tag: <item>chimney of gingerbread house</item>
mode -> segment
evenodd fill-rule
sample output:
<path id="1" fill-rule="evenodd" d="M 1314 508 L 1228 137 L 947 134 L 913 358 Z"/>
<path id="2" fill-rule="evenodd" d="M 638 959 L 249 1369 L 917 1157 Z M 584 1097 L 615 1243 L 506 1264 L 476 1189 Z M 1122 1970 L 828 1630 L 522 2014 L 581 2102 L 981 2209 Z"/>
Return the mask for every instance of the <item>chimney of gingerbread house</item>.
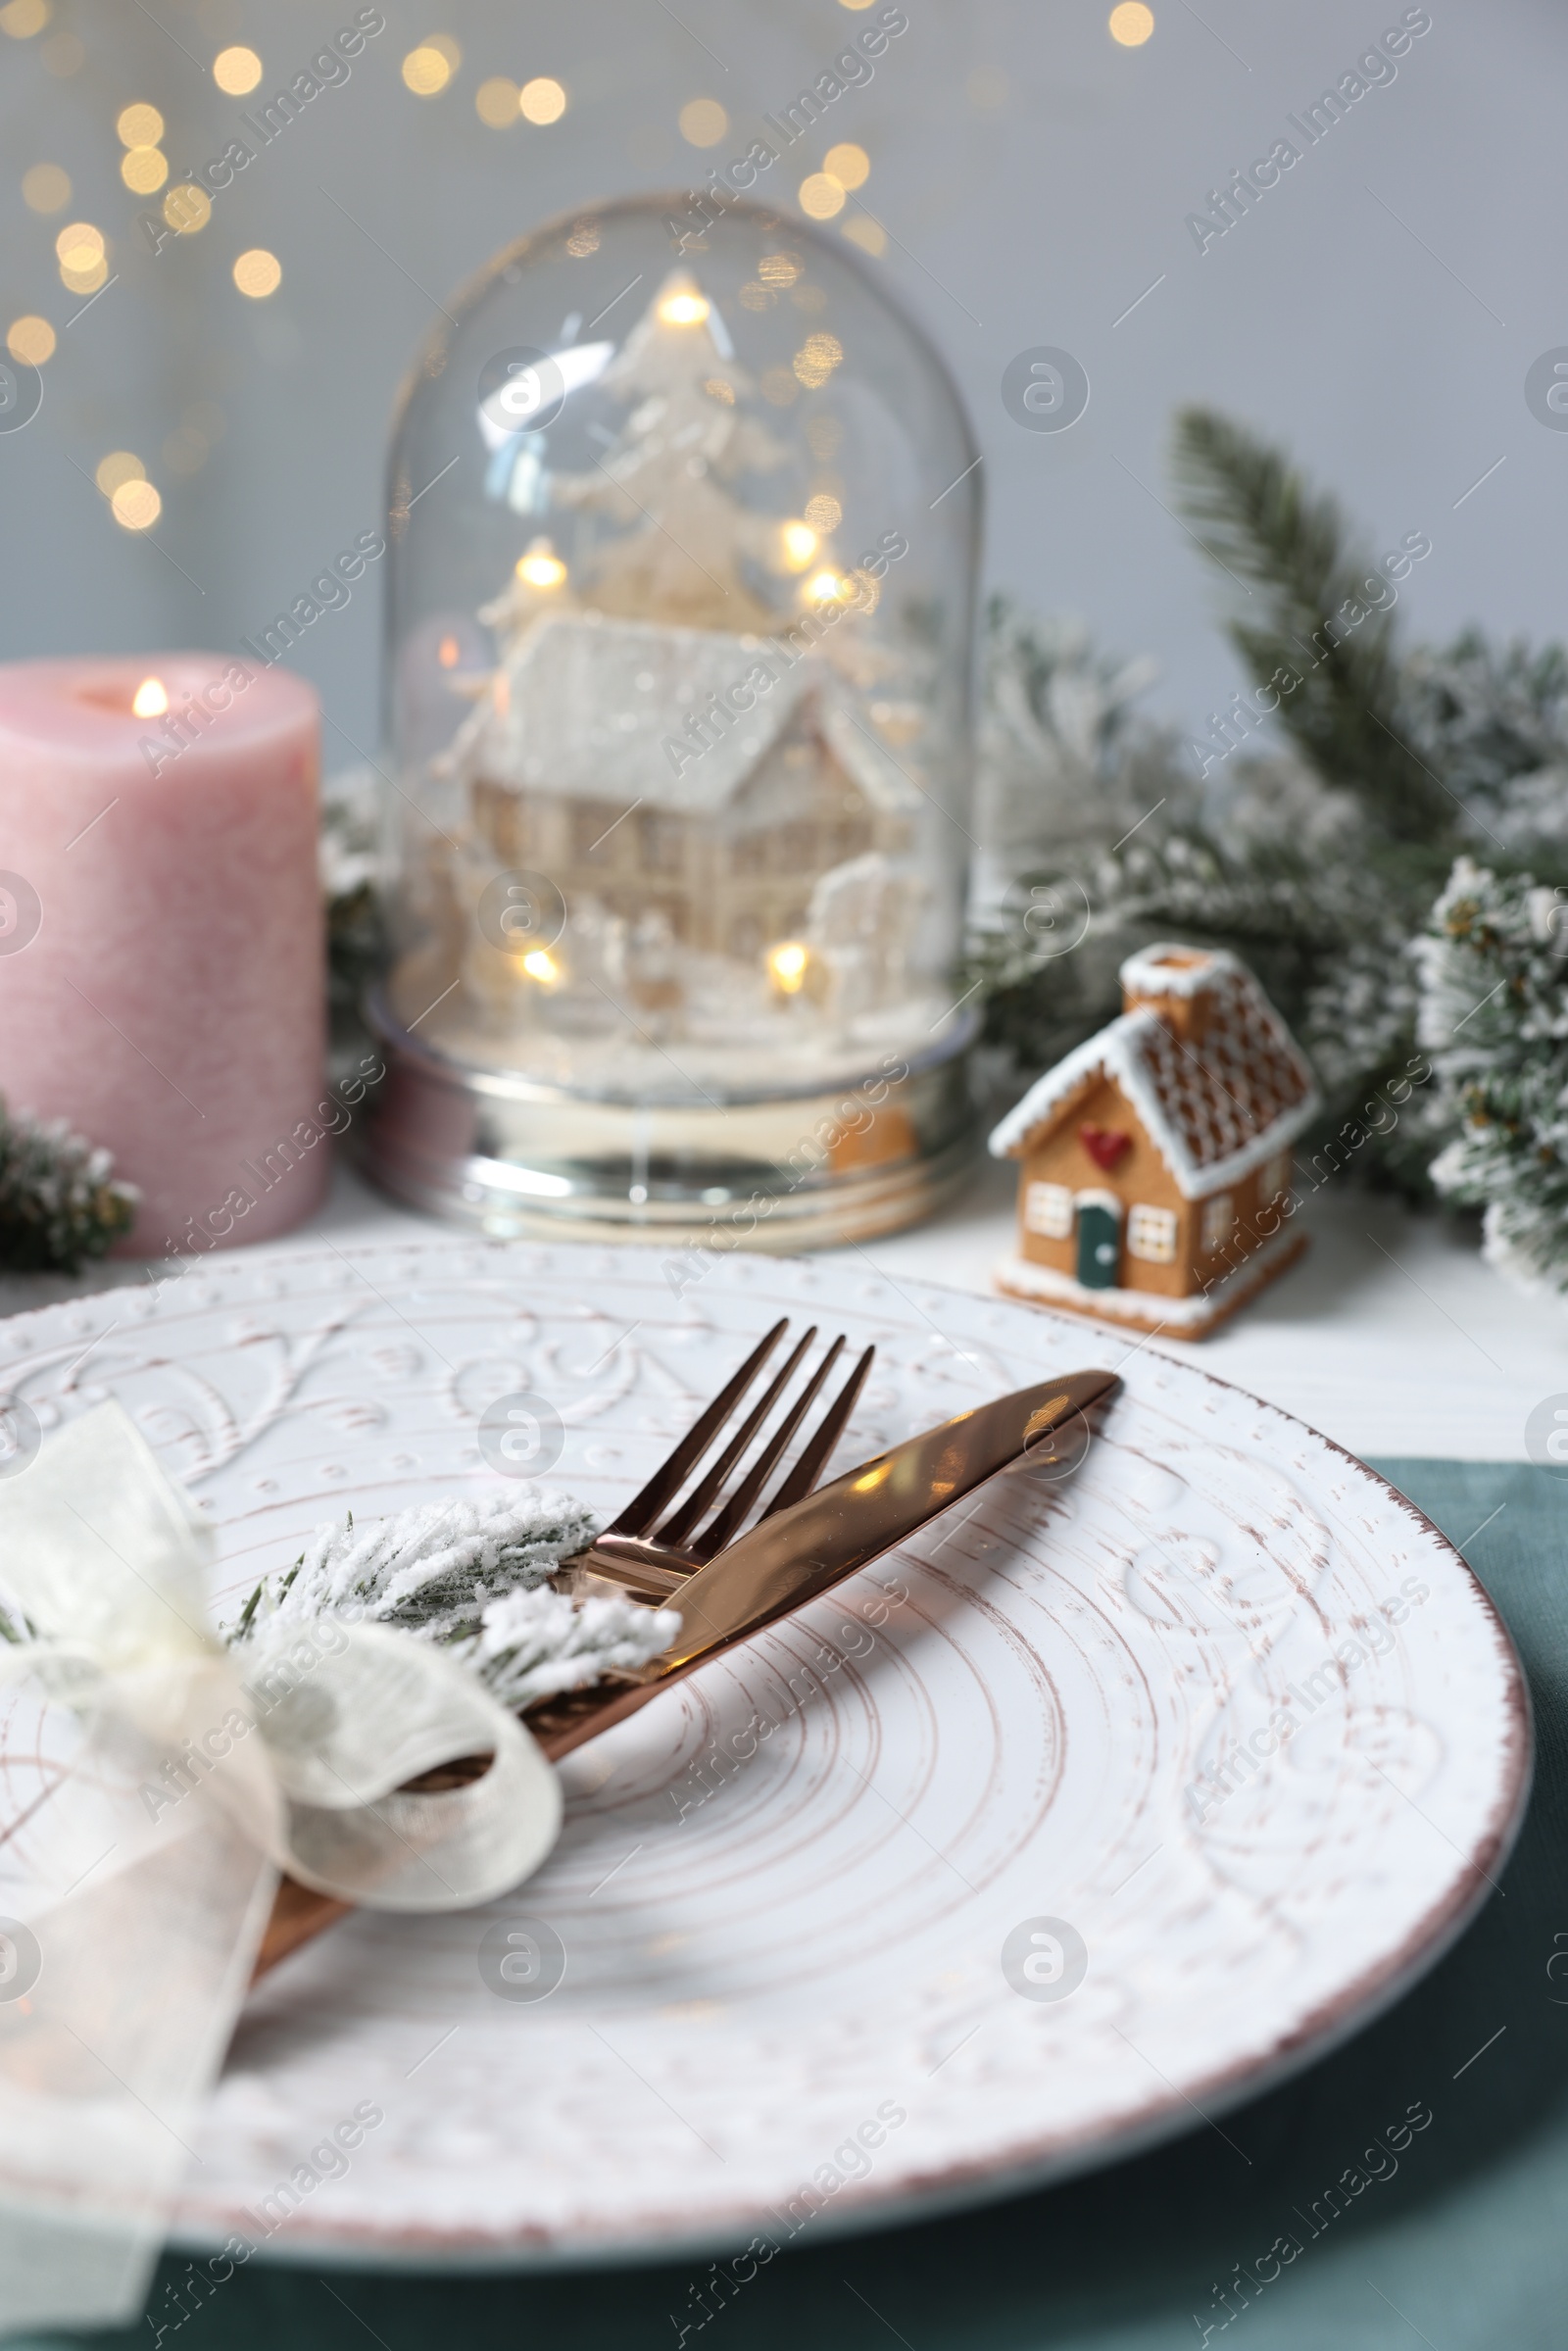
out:
<path id="1" fill-rule="evenodd" d="M 1234 958 L 1222 950 L 1208 950 L 1173 944 L 1157 944 L 1142 950 L 1122 964 L 1123 1011 L 1152 1008 L 1170 1031 L 1185 1042 L 1196 1045 L 1203 1037 L 1217 993 L 1226 977 L 1236 968 Z"/>

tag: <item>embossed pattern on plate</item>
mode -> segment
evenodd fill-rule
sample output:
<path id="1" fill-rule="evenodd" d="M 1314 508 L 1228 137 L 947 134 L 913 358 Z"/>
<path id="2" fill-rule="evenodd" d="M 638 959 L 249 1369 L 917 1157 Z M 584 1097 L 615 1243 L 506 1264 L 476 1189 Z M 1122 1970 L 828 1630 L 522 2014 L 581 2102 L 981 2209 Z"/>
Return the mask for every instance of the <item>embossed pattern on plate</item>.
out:
<path id="1" fill-rule="evenodd" d="M 180 2226 L 188 2243 L 266 2233 L 289 2178 L 357 2104 L 384 2111 L 339 2176 L 304 2190 L 267 2247 L 287 2258 L 521 2264 L 816 2232 L 1084 2168 L 1214 2114 L 1356 2027 L 1428 1966 L 1486 1895 L 1517 1825 L 1529 1770 L 1529 1721 L 1513 1648 L 1461 1558 L 1385 1483 L 1300 1423 L 1193 1368 L 1076 1320 L 877 1275 L 864 1258 L 726 1259 L 677 1296 L 657 1253 L 440 1241 L 214 1260 L 157 1292 L 116 1292 L 0 1323 L 0 1395 L 24 1397 L 48 1427 L 115 1394 L 214 1524 L 220 1614 L 324 1518 L 499 1487 L 476 1438 L 485 1405 L 519 1390 L 550 1396 L 567 1435 L 553 1480 L 613 1513 L 773 1317 L 829 1319 L 878 1359 L 830 1472 L 992 1395 L 1081 1364 L 1119 1367 L 1126 1389 L 1084 1463 L 1064 1480 L 1016 1477 L 566 1761 L 567 1828 L 545 1869 L 490 1911 L 423 1920 L 354 1917 L 280 1968 L 252 1997 L 205 2122 Z M 0 1905 L 46 1822 L 53 1728 L 33 1695 L 0 1694 Z M 527 1917 L 558 1936 L 565 1967 L 546 1998 L 497 1996 L 496 1925 Z"/>

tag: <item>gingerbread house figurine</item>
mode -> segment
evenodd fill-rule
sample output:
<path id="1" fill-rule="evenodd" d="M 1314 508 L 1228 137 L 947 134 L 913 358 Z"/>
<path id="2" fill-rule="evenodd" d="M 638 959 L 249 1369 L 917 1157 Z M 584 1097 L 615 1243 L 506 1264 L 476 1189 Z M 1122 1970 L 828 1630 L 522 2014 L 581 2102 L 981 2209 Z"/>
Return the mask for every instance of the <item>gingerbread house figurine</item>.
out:
<path id="1" fill-rule="evenodd" d="M 1289 1220 L 1294 1141 L 1320 1107 L 1309 1066 L 1250 971 L 1226 951 L 1158 944 L 1134 955 L 1122 967 L 1123 1013 L 1040 1079 L 989 1139 L 993 1154 L 1020 1159 L 1018 1250 L 998 1268 L 998 1286 L 1012 1296 L 1133 1327 L 1195 1339 L 1205 1334 L 1298 1257 L 1306 1241 Z"/>

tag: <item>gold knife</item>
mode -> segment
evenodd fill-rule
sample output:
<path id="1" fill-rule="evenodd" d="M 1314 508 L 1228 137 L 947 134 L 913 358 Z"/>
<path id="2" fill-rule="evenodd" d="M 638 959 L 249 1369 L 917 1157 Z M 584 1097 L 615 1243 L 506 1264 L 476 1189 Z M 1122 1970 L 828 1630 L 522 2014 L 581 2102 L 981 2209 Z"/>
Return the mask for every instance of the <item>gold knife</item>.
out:
<path id="1" fill-rule="evenodd" d="M 1085 1415 L 1110 1398 L 1122 1385 L 1114 1372 L 1089 1371 L 1061 1376 L 978 1406 L 892 1448 L 765 1520 L 685 1580 L 666 1601 L 682 1618 L 678 1636 L 652 1663 L 623 1678 L 537 1701 L 521 1718 L 551 1761 L 560 1758 L 630 1714 L 691 1672 L 815 1598 L 934 1520 L 1001 1471 L 1024 1461 L 1059 1471 L 1069 1466 L 1090 1427 Z M 284 1880 L 257 1963 L 258 1977 L 352 1907 Z M 419 1787 L 453 1787 L 481 1774 L 490 1758 L 476 1756 L 425 1776 Z"/>
<path id="2" fill-rule="evenodd" d="M 1092 1370 L 1063 1376 L 988 1402 L 903 1443 L 763 1521 L 688 1578 L 662 1604 L 679 1612 L 682 1630 L 662 1653 L 618 1686 L 604 1685 L 536 1702 L 522 1718 L 549 1757 L 557 1759 L 644 1704 L 670 1684 L 823 1592 L 932 1521 L 997 1473 L 1026 1458 L 1044 1467 L 1061 1463 L 1065 1441 L 1091 1407 L 1107 1400 L 1121 1385 L 1114 1373 Z"/>

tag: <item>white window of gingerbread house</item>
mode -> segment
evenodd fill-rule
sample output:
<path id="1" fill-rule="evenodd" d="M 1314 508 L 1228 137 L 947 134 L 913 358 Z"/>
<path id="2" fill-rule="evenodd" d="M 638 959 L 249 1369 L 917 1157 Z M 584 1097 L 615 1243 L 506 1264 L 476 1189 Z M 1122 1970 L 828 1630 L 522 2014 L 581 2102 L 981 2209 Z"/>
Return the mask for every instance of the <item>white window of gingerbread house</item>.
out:
<path id="1" fill-rule="evenodd" d="M 1234 1224 L 1233 1197 L 1227 1193 L 1218 1193 L 1211 1196 L 1204 1201 L 1201 1225 L 1201 1247 L 1207 1252 L 1221 1248 L 1229 1238 Z"/>
<path id="2" fill-rule="evenodd" d="M 1259 1201 L 1267 1204 L 1292 1189 L 1294 1175 L 1294 1153 L 1287 1148 L 1267 1161 L 1260 1172 L 1259 1185 Z"/>
<path id="3" fill-rule="evenodd" d="M 1174 1210 L 1137 1202 L 1129 1211 L 1127 1230 L 1127 1246 L 1130 1256 L 1151 1263 L 1171 1263 L 1176 1257 L 1178 1220 Z"/>
<path id="4" fill-rule="evenodd" d="M 1048 1238 L 1062 1239 L 1070 1237 L 1073 1227 L 1073 1195 L 1068 1187 L 1034 1180 L 1025 1187 L 1024 1221 L 1026 1231 Z"/>

